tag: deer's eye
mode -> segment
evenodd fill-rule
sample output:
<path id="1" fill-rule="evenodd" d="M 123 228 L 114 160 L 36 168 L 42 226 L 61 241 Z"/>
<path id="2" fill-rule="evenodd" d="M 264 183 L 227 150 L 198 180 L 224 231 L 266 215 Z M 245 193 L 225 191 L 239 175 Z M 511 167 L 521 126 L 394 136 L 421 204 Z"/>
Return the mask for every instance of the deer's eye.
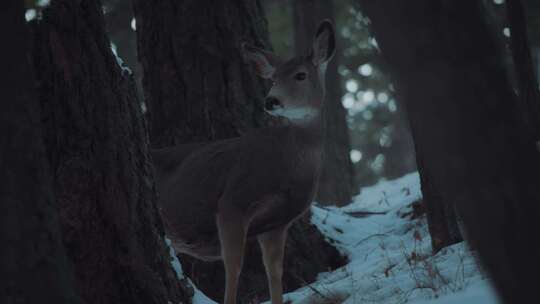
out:
<path id="1" fill-rule="evenodd" d="M 306 79 L 307 77 L 307 73 L 303 72 L 298 72 L 300 73 L 296 73 L 294 77 L 296 81 L 302 81 Z"/>

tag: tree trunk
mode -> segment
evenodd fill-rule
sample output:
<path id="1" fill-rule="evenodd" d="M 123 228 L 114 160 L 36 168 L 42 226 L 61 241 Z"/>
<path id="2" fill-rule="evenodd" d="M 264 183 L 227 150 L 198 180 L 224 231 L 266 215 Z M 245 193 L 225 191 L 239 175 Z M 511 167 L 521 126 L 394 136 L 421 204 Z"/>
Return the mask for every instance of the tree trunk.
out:
<path id="1" fill-rule="evenodd" d="M 536 243 L 540 211 L 540 192 L 538 186 L 540 162 L 533 137 L 522 120 L 515 96 L 494 38 L 485 23 L 481 1 L 460 0 L 448 1 L 420 0 L 412 2 L 399 2 L 388 0 L 361 1 L 364 11 L 371 20 L 373 30 L 383 54 L 392 68 L 399 97 L 406 103 L 417 151 L 422 154 L 425 168 L 429 168 L 430 178 L 446 202 L 454 202 L 464 222 L 467 234 L 491 275 L 504 300 L 509 303 L 525 303 L 537 297 L 537 277 L 540 270 L 538 259 L 540 250 Z"/>
<path id="2" fill-rule="evenodd" d="M 264 86 L 251 70 L 250 66 L 243 63 L 239 48 L 241 41 L 246 40 L 265 48 L 269 47 L 266 21 L 261 15 L 261 8 L 258 2 L 237 0 L 232 3 L 204 1 L 143 1 L 135 0 L 136 15 L 138 22 L 138 45 L 139 57 L 144 69 L 143 84 L 151 118 L 151 140 L 154 147 L 169 146 L 182 143 L 220 139 L 236 136 L 251 128 L 264 125 L 263 97 L 265 92 Z"/>
<path id="3" fill-rule="evenodd" d="M 453 203 L 445 198 L 437 187 L 434 181 L 434 175 L 437 172 L 432 172 L 433 168 L 426 164 L 428 161 L 424 155 L 425 150 L 417 148 L 416 153 L 416 160 L 421 182 L 421 188 L 423 196 L 422 202 L 425 206 L 429 233 L 431 238 L 432 252 L 436 253 L 443 248 L 459 242 L 463 240 L 459 227 L 456 215 L 454 211 L 455 207 Z"/>
<path id="4" fill-rule="evenodd" d="M 190 303 L 191 291 L 184 281 L 178 281 L 171 266 L 162 226 L 155 204 L 156 199 L 149 160 L 148 140 L 145 125 L 131 75 L 120 67 L 111 51 L 110 42 L 106 36 L 100 1 L 89 0 L 55 0 L 43 13 L 43 18 L 35 24 L 34 62 L 36 67 L 47 153 L 54 175 L 54 188 L 59 209 L 63 242 L 75 270 L 77 290 L 87 303 Z"/>
<path id="5" fill-rule="evenodd" d="M 527 22 L 523 5 L 521 0 L 511 0 L 506 2 L 507 14 L 511 30 L 511 34 L 510 39 L 511 43 L 512 55 L 516 72 L 519 95 L 523 109 L 522 112 L 524 121 L 528 124 L 536 139 L 540 141 L 540 94 L 533 59 L 529 45 L 527 26 Z"/>
<path id="6" fill-rule="evenodd" d="M 169 0 L 135 0 L 139 55 L 144 71 L 143 85 L 152 123 L 151 140 L 155 147 L 169 146 L 183 143 L 221 139 L 237 136 L 252 128 L 264 126 L 270 123 L 263 110 L 263 102 L 266 91 L 265 83 L 257 77 L 251 67 L 243 62 L 239 47 L 242 41 L 247 41 L 255 45 L 268 49 L 269 43 L 266 22 L 259 1 L 246 0 L 222 1 L 193 0 L 180 2 Z M 284 264 L 290 266 L 284 274 L 284 286 L 286 290 L 299 287 L 306 281 L 313 280 L 319 272 L 327 270 L 326 260 L 333 260 L 335 265 L 344 262 L 338 252 L 325 242 L 319 231 L 310 224 L 308 216 L 291 227 Z M 267 297 L 267 283 L 257 242 L 248 242 L 238 293 L 239 302 L 246 303 Z M 224 272 L 221 262 L 211 263 L 202 262 L 181 254 L 181 261 L 196 285 L 209 296 L 217 300 L 222 298 L 224 287 Z M 303 256 L 291 256 L 293 250 L 313 251 L 320 250 L 325 256 L 317 261 L 307 254 Z M 299 274 L 306 275 L 299 279 Z"/>
<path id="7" fill-rule="evenodd" d="M 0 50 L 0 57 L 2 92 L 0 118 L 0 170 L 2 177 L 0 184 L 0 200 L 1 204 L 0 221 L 0 241 L 2 245 L 0 260 L 0 276 L 3 282 L 0 294 L 0 302 L 5 304 L 18 303 L 82 303 L 74 287 L 72 267 L 68 262 L 61 241 L 53 195 L 49 168 L 47 164 L 39 119 L 39 106 L 35 86 L 34 73 L 29 61 L 30 47 L 28 30 L 24 18 L 24 2 L 20 0 L 8 0 L 3 3 L 0 13 L 0 36 L 8 42 Z"/>
<path id="8" fill-rule="evenodd" d="M 442 195 L 441 190 L 433 179 L 438 174 L 432 170 L 437 170 L 429 164 L 426 148 L 423 147 L 424 143 L 415 139 L 416 162 L 420 175 L 423 197 L 422 203 L 425 204 L 428 226 L 431 238 L 432 250 L 435 253 L 445 247 L 459 242 L 463 240 L 459 227 L 457 218 L 455 212 L 454 202 L 447 199 Z M 414 137 L 418 136 L 416 132 L 412 131 Z M 401 99 L 404 96 L 397 96 Z M 406 100 L 401 100 L 402 104 Z"/>
<path id="9" fill-rule="evenodd" d="M 354 180 L 354 171 L 350 156 L 350 148 L 349 132 L 346 121 L 346 112 L 342 105 L 341 100 L 343 93 L 341 79 L 337 69 L 341 58 L 340 44 L 338 39 L 336 54 L 327 67 L 325 104 L 323 110 L 325 122 L 325 140 L 322 170 L 319 182 L 316 201 L 324 205 L 336 205 L 340 206 L 350 203 L 354 194 L 356 194 L 356 184 Z M 295 51 L 297 56 L 307 55 L 312 46 L 312 40 L 318 25 L 325 19 L 334 20 L 334 9 L 332 1 L 310 0 L 294 0 L 293 5 Z"/>

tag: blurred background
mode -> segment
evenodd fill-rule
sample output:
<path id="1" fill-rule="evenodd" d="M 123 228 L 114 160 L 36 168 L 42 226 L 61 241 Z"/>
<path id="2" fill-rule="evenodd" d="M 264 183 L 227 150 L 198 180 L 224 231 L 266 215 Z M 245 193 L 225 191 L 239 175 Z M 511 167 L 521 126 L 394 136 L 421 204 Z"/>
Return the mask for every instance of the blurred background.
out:
<path id="1" fill-rule="evenodd" d="M 366 186 L 374 183 L 383 178 L 391 179 L 403 175 L 416 169 L 412 139 L 408 128 L 404 108 L 395 101 L 391 80 L 387 76 L 386 67 L 379 54 L 376 41 L 369 34 L 369 22 L 356 8 L 353 1 L 340 0 L 327 2 L 333 6 L 334 20 L 336 26 L 338 50 L 334 60 L 337 64 L 337 74 L 326 76 L 340 79 L 336 83 L 341 93 L 341 100 L 336 100 L 345 108 L 351 146 L 350 158 L 355 170 L 355 180 L 358 186 Z M 264 2 L 268 21 L 272 44 L 276 52 L 284 57 L 292 56 L 294 48 L 293 34 L 295 19 L 300 15 L 294 11 L 298 9 L 297 1 L 287 1 L 273 0 Z"/>

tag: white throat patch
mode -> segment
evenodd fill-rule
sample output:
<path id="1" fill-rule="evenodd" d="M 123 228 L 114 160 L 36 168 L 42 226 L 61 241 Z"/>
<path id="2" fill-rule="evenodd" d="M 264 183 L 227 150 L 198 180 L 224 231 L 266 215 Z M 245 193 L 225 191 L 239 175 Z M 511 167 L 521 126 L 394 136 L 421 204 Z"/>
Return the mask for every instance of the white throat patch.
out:
<path id="1" fill-rule="evenodd" d="M 286 107 L 284 108 L 280 107 L 270 111 L 267 110 L 266 112 L 274 116 L 281 116 L 287 118 L 293 122 L 300 123 L 305 123 L 309 122 L 319 115 L 319 110 L 315 108 L 307 106 L 300 106 L 296 107 Z"/>

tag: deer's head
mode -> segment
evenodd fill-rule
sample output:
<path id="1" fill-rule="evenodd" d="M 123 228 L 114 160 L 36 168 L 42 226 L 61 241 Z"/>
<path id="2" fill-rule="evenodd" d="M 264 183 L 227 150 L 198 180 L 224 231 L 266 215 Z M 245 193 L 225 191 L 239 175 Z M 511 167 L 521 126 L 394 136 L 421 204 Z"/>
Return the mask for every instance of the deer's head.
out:
<path id="1" fill-rule="evenodd" d="M 258 75 L 266 79 L 271 79 L 273 84 L 265 100 L 265 109 L 270 115 L 283 116 L 295 123 L 307 123 L 320 116 L 325 94 L 325 74 L 327 64 L 334 54 L 335 46 L 334 27 L 330 21 L 326 20 L 320 24 L 316 33 L 310 53 L 305 56 L 295 57 L 286 61 L 282 60 L 272 53 L 249 45 L 244 45 L 243 50 L 244 56 L 253 66 Z"/>

